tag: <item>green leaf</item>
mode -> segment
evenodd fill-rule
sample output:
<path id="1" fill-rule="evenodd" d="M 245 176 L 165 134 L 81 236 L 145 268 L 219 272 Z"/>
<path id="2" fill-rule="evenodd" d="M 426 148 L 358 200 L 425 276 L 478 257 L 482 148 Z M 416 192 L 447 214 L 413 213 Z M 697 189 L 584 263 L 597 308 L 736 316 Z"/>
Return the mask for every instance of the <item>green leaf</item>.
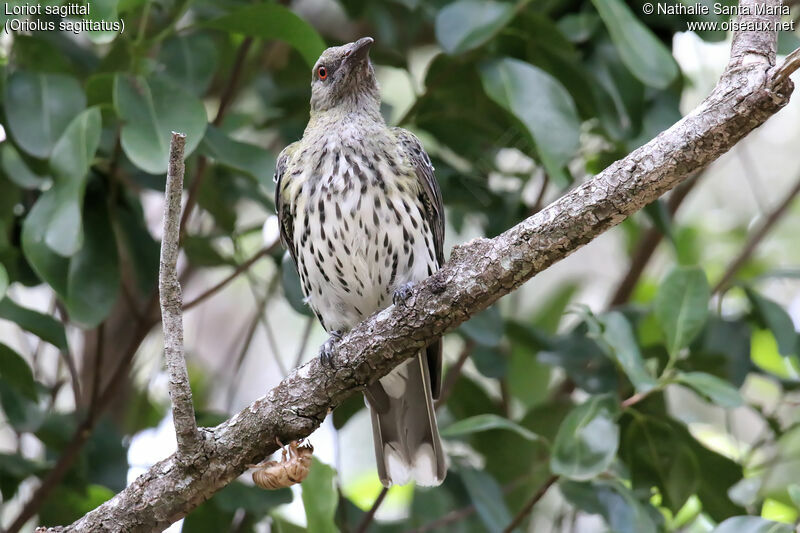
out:
<path id="1" fill-rule="evenodd" d="M 479 344 L 490 347 L 495 347 L 499 345 L 503 335 L 503 320 L 498 307 L 493 306 L 475 315 L 461 326 L 460 330 L 465 336 Z"/>
<path id="2" fill-rule="evenodd" d="M 96 21 L 100 21 L 115 22 L 119 20 L 117 10 L 117 6 L 120 0 L 93 0 L 89 15 L 84 17 L 89 20 Z M 121 32 L 110 30 L 90 30 L 86 32 L 86 36 L 95 44 L 106 44 L 112 42 Z"/>
<path id="3" fill-rule="evenodd" d="M 527 440 L 534 441 L 541 439 L 538 435 L 510 420 L 494 414 L 482 414 L 457 421 L 441 430 L 441 436 L 450 438 L 454 437 L 458 437 L 484 431 L 496 429 L 505 429 L 515 432 Z"/>
<path id="4" fill-rule="evenodd" d="M 609 347 L 611 357 L 617 361 L 634 386 L 637 392 L 642 393 L 649 391 L 657 385 L 657 381 L 646 370 L 640 350 L 631 324 L 623 314 L 617 311 L 612 311 L 601 316 L 599 320 L 602 325 L 601 337 Z"/>
<path id="5" fill-rule="evenodd" d="M 39 521 L 41 526 L 53 526 L 70 523 L 99 506 L 114 496 L 114 492 L 104 486 L 96 485 L 89 485 L 83 490 L 77 490 L 60 484 L 45 501 L 39 512 Z"/>
<path id="6" fill-rule="evenodd" d="M 512 518 L 504 500 L 502 491 L 496 480 L 487 473 L 483 471 L 470 468 L 459 468 L 458 472 L 485 528 L 491 533 L 501 533 Z"/>
<path id="7" fill-rule="evenodd" d="M 67 288 L 64 301 L 71 319 L 87 327 L 92 328 L 100 324 L 111 311 L 116 301 L 120 285 L 120 277 L 116 241 L 107 210 L 104 191 L 97 191 L 87 196 L 86 206 L 83 213 L 86 221 L 84 243 L 80 251 L 71 258 L 67 275 Z"/>
<path id="8" fill-rule="evenodd" d="M 734 461 L 707 448 L 695 439 L 684 425 L 670 418 L 662 402 L 654 400 L 637 405 L 637 416 L 627 415 L 621 420 L 628 425 L 624 430 L 624 439 L 621 444 L 619 455 L 629 470 L 634 491 L 649 494 L 654 486 L 661 492 L 664 506 L 676 513 L 691 494 L 696 494 L 702 502 L 703 511 L 717 522 L 731 516 L 744 513 L 744 509 L 733 503 L 729 496 L 730 489 L 743 479 L 742 467 Z"/>
<path id="9" fill-rule="evenodd" d="M 677 267 L 670 272 L 661 284 L 655 300 L 655 313 L 666 339 L 666 347 L 671 357 L 675 356 L 680 350 L 688 346 L 703 328 L 708 315 L 708 305 L 710 297 L 710 289 L 704 271 L 696 267 Z"/>
<path id="10" fill-rule="evenodd" d="M 655 533 L 659 530 L 645 506 L 634 497 L 630 490 L 617 481 L 596 481 L 588 483 L 579 483 L 572 481 L 561 481 L 558 486 L 564 497 L 579 509 L 591 514 L 601 514 L 612 532 L 619 533 Z"/>
<path id="11" fill-rule="evenodd" d="M 217 65 L 218 54 L 216 46 L 210 35 L 203 33 L 194 33 L 187 36 L 176 35 L 166 40 L 159 51 L 158 58 L 164 67 L 164 74 L 171 78 L 176 84 L 187 89 L 197 96 L 202 96 L 206 91 L 214 75 Z"/>
<path id="12" fill-rule="evenodd" d="M 86 81 L 86 93 L 88 105 L 93 106 L 106 106 L 113 107 L 113 103 L 114 81 L 116 77 L 116 73 L 105 72 L 101 72 L 88 77 Z"/>
<path id="13" fill-rule="evenodd" d="M 71 182 L 60 186 L 51 188 L 40 196 L 23 222 L 21 239 L 23 252 L 31 267 L 41 279 L 47 283 L 59 294 L 66 294 L 66 289 L 68 266 L 68 259 L 57 254 L 48 247 L 45 241 L 51 221 L 54 217 L 60 205 L 67 204 L 79 196 L 79 191 L 75 190 L 74 183 Z"/>
<path id="14" fill-rule="evenodd" d="M 313 66 L 326 47 L 323 40 L 312 26 L 287 8 L 275 3 L 263 3 L 237 9 L 224 16 L 210 21 L 204 26 L 261 38 L 281 40 L 292 46 L 300 52 L 309 67 Z"/>
<path id="15" fill-rule="evenodd" d="M 551 376 L 551 369 L 545 364 L 537 360 L 535 351 L 524 345 L 519 345 L 512 341 L 512 347 L 506 375 L 509 390 L 514 398 L 522 402 L 527 410 L 545 400 L 548 395 L 548 387 Z"/>
<path id="16" fill-rule="evenodd" d="M 563 369 L 572 380 L 582 389 L 592 394 L 603 393 L 617 390 L 618 386 L 617 368 L 597 342 L 578 330 L 560 337 L 548 348 L 539 352 L 537 359 L 542 363 Z M 522 380 L 525 376 L 517 378 Z"/>
<path id="17" fill-rule="evenodd" d="M 121 145 L 128 158 L 139 168 L 151 174 L 164 174 L 167 168 L 169 144 L 172 131 L 183 132 L 186 136 L 185 157 L 189 156 L 199 144 L 203 137 L 207 124 L 207 117 L 205 107 L 201 101 L 181 87 L 173 84 L 160 77 L 147 78 L 120 75 L 116 77 L 114 85 L 114 105 L 123 121 L 121 136 Z"/>
<path id="18" fill-rule="evenodd" d="M 661 198 L 643 207 L 643 211 L 658 231 L 674 243 L 674 235 L 672 227 L 672 218 L 667 205 Z M 675 121 L 669 123 L 671 126 Z M 650 141 L 648 138 L 645 142 Z"/>
<path id="19" fill-rule="evenodd" d="M 16 71 L 10 77 L 5 85 L 4 104 L 8 127 L 18 146 L 27 153 L 39 158 L 47 158 L 55 144 L 75 116 L 84 109 L 86 102 L 85 96 L 77 80 L 69 76 L 58 74 L 47 74 Z"/>
<path id="20" fill-rule="evenodd" d="M 68 350 L 67 341 L 63 325 L 52 317 L 20 306 L 7 297 L 0 301 L 0 319 L 8 320 L 13 322 L 23 329 L 37 336 L 43 340 L 51 344 L 60 350 Z"/>
<path id="21" fill-rule="evenodd" d="M 32 401 L 37 401 L 36 388 L 32 372 L 28 364 L 23 357 L 4 344 L 0 343 L 0 378 L 14 387 L 26 397 Z"/>
<path id="22" fill-rule="evenodd" d="M 574 296 L 579 292 L 580 284 L 571 282 L 567 282 L 562 285 L 548 294 L 544 301 L 540 303 L 534 316 L 532 322 L 536 327 L 550 333 L 556 333 L 568 307 Z"/>
<path id="23" fill-rule="evenodd" d="M 691 346 L 693 369 L 707 371 L 719 376 L 737 388 L 741 387 L 753 366 L 751 358 L 751 326 L 743 319 L 725 320 L 712 315 L 709 319 L 703 332 Z"/>
<path id="24" fill-rule="evenodd" d="M 45 413 L 39 406 L 37 401 L 30 398 L 12 383 L 4 379 L 0 380 L 0 403 L 8 423 L 19 433 L 33 432 L 37 430 L 43 422 L 45 417 Z"/>
<path id="25" fill-rule="evenodd" d="M 681 440 L 682 433 L 674 430 L 670 424 L 664 422 L 660 417 L 636 416 L 626 417 L 627 425 L 623 431 L 623 438 L 618 456 L 624 461 L 631 474 L 632 489 L 650 492 L 653 487 L 657 487 L 662 497 L 661 505 L 676 513 L 682 508 L 690 496 L 697 493 L 701 483 L 700 477 L 701 473 L 699 461 L 691 446 Z"/>
<path id="26" fill-rule="evenodd" d="M 742 397 L 738 390 L 724 380 L 710 374 L 703 372 L 690 372 L 686 373 L 681 373 L 677 376 L 677 380 L 693 388 L 700 394 L 706 397 L 719 406 L 730 408 L 741 406 L 744 402 Z"/>
<path id="27" fill-rule="evenodd" d="M 608 395 L 590 397 L 587 401 L 573 409 L 561 424 L 555 439 L 550 465 L 552 472 L 567 478 L 578 480 L 589 480 L 606 470 L 614 459 L 619 445 L 619 428 L 615 421 L 617 406 L 613 398 Z"/>
<path id="28" fill-rule="evenodd" d="M 0 493 L 5 501 L 9 501 L 13 497 L 22 481 L 26 479 L 30 476 L 39 473 L 42 469 L 42 465 L 30 460 L 18 453 L 14 454 L 0 453 Z"/>
<path id="29" fill-rule="evenodd" d="M 564 16 L 558 20 L 557 25 L 562 34 L 572 42 L 577 43 L 585 42 L 590 39 L 600 25 L 600 20 L 596 14 L 587 11 L 583 11 L 578 13 L 571 13 Z"/>
<path id="30" fill-rule="evenodd" d="M 274 186 L 272 176 L 275 166 L 275 158 L 271 153 L 255 145 L 234 140 L 221 130 L 213 126 L 209 126 L 200 147 L 201 153 L 232 169 L 246 174 L 271 190 Z"/>
<path id="31" fill-rule="evenodd" d="M 792 319 L 784 309 L 775 302 L 762 296 L 750 289 L 746 289 L 746 293 L 756 315 L 760 320 L 762 324 L 771 330 L 778 344 L 780 354 L 784 356 L 789 356 L 797 354 L 797 334 Z"/>
<path id="32" fill-rule="evenodd" d="M 221 509 L 234 513 L 239 509 L 243 509 L 256 519 L 261 519 L 273 508 L 279 505 L 290 503 L 292 499 L 292 491 L 287 488 L 270 491 L 266 491 L 257 487 L 238 482 L 234 482 L 228 485 L 216 494 L 213 499 L 215 504 Z"/>
<path id="33" fill-rule="evenodd" d="M 796 484 L 788 486 L 787 490 L 791 500 L 797 509 L 800 509 L 800 485 Z"/>
<path id="34" fill-rule="evenodd" d="M 336 429 L 340 429 L 357 413 L 366 407 L 361 394 L 356 394 L 349 397 L 336 407 L 333 413 L 333 424 Z"/>
<path id="35" fill-rule="evenodd" d="M 775 522 L 754 516 L 738 516 L 727 519 L 715 528 L 711 533 L 790 533 L 794 530 L 791 525 L 782 523 Z"/>
<path id="36" fill-rule="evenodd" d="M 646 84 L 659 89 L 664 89 L 678 76 L 678 67 L 670 52 L 660 40 L 636 17 L 625 3 L 620 0 L 592 0 L 611 36 L 612 40 L 617 48 L 624 63 L 637 78 Z"/>
<path id="37" fill-rule="evenodd" d="M 70 181 L 58 182 L 49 190 L 40 196 L 24 223 L 24 228 L 34 232 L 32 237 L 45 254 L 52 252 L 62 257 L 67 258 L 79 250 L 83 242 L 83 228 L 81 212 L 85 187 L 85 179 Z M 37 270 L 36 258 L 29 256 L 33 269 Z"/>
<path id="38" fill-rule="evenodd" d="M 478 344 L 470 352 L 469 356 L 479 373 L 486 377 L 495 379 L 506 378 L 508 370 L 509 358 L 505 350 L 500 347 L 489 347 L 484 345 Z"/>
<path id="39" fill-rule="evenodd" d="M 191 263 L 196 266 L 212 267 L 215 266 L 230 265 L 234 263 L 230 258 L 226 258 L 212 245 L 212 239 L 208 237 L 192 235 L 184 238 L 183 245 L 183 249 Z"/>
<path id="40" fill-rule="evenodd" d="M 306 514 L 308 529 L 315 532 L 324 533 L 336 533 L 338 529 L 334 521 L 338 501 L 338 497 L 334 482 L 335 470 L 314 457 L 312 461 L 312 465 L 307 478 L 302 483 L 302 498 Z"/>
<path id="41" fill-rule="evenodd" d="M 68 257 L 76 253 L 82 245 L 83 233 L 81 210 L 86 180 L 91 162 L 99 145 L 100 137 L 101 116 L 98 108 L 94 107 L 86 110 L 77 116 L 69 125 L 53 149 L 49 164 L 56 180 L 52 190 L 58 199 L 54 210 L 50 215 L 44 238 L 47 247 L 61 256 Z"/>
<path id="42" fill-rule="evenodd" d="M 0 263 L 0 301 L 5 297 L 8 287 L 9 283 L 9 278 L 8 273 L 5 267 Z"/>
<path id="43" fill-rule="evenodd" d="M 756 366 L 768 372 L 785 380 L 789 380 L 796 381 L 800 380 L 800 365 L 796 356 L 787 357 L 780 354 L 778 344 L 772 331 L 766 329 L 754 330 L 751 337 L 750 350 L 752 361 Z"/>
<path id="44" fill-rule="evenodd" d="M 70 122 L 63 134 L 55 144 L 50 160 L 50 166 L 56 180 L 77 180 L 82 178 L 87 174 L 100 142 L 101 114 L 98 107 L 91 107 L 78 115 Z"/>
<path id="45" fill-rule="evenodd" d="M 622 141 L 633 138 L 641 132 L 644 109 L 645 86 L 635 78 L 624 64 L 617 50 L 612 43 L 602 37 L 597 43 L 593 43 L 594 49 L 588 59 L 586 66 L 592 75 L 589 89 L 592 94 L 599 121 L 611 139 Z M 612 161 L 602 162 L 596 170 L 598 172 Z M 617 154 L 611 154 L 612 160 L 617 158 Z"/>
<path id="46" fill-rule="evenodd" d="M 480 69 L 481 80 L 486 94 L 495 102 L 518 118 L 525 126 L 535 142 L 538 155 L 551 177 L 556 180 L 563 186 L 566 178 L 562 168 L 575 154 L 579 146 L 580 123 L 575 105 L 570 95 L 558 81 L 543 70 L 517 59 L 505 58 L 483 63 Z"/>
<path id="47" fill-rule="evenodd" d="M 505 2 L 470 0 L 457 0 L 441 9 L 436 18 L 435 29 L 436 37 L 444 50 L 450 54 L 459 54 L 478 47 L 489 40 L 513 19 L 515 12 L 514 4 Z"/>
<path id="48" fill-rule="evenodd" d="M 150 234 L 145 221 L 140 198 L 132 194 L 125 194 L 112 213 L 119 231 L 121 245 L 121 252 L 126 259 L 127 264 L 133 269 L 140 294 L 148 294 L 156 286 L 159 266 L 160 245 Z"/>
<path id="49" fill-rule="evenodd" d="M 9 180 L 21 187 L 25 189 L 46 189 L 52 180 L 49 176 L 41 176 L 32 171 L 27 165 L 15 148 L 11 142 L 4 142 L 0 148 L 0 156 L 2 159 L 2 168 Z"/>

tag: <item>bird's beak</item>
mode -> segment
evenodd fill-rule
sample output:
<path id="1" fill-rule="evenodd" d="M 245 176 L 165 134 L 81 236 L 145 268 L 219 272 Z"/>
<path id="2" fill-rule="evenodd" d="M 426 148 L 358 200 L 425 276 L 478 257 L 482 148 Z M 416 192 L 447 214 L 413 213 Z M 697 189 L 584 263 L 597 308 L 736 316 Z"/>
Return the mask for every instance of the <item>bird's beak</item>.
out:
<path id="1" fill-rule="evenodd" d="M 349 53 L 346 58 L 347 63 L 358 63 L 362 62 L 368 58 L 369 50 L 374 41 L 374 39 L 370 37 L 364 37 L 352 43 Z"/>

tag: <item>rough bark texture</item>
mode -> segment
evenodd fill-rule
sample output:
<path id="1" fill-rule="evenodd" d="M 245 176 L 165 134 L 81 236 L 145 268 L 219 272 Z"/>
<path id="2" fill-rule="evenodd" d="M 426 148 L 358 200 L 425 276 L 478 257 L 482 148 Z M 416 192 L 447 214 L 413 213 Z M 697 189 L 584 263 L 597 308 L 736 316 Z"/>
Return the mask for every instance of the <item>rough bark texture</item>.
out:
<path id="1" fill-rule="evenodd" d="M 183 189 L 185 134 L 173 132 L 170 143 L 168 172 L 166 181 L 162 238 L 159 274 L 159 291 L 164 340 L 164 351 L 166 364 L 170 378 L 169 385 L 169 393 L 172 403 L 172 411 L 178 446 L 178 456 L 181 461 L 187 462 L 194 456 L 199 444 L 199 435 L 196 424 L 191 391 L 184 353 L 182 311 L 182 293 L 177 274 L 177 261 L 179 253 L 181 209 L 181 201 Z"/>
<path id="2" fill-rule="evenodd" d="M 181 518 L 244 471 L 248 463 L 255 463 L 276 450 L 275 436 L 285 443 L 311 434 L 335 406 L 426 346 L 429 342 L 468 319 L 555 262 L 563 258 L 683 181 L 688 175 L 719 157 L 788 102 L 792 82 L 775 83 L 775 32 L 742 32 L 735 37 L 730 65 L 712 94 L 694 111 L 659 136 L 533 216 L 493 239 L 477 239 L 455 248 L 449 262 L 433 276 L 417 286 L 403 308 L 390 307 L 355 327 L 337 345 L 334 370 L 323 366 L 316 359 L 294 371 L 273 390 L 218 427 L 200 430 L 202 441 L 192 462 L 182 462 L 174 455 L 158 463 L 112 499 L 61 531 L 156 531 Z M 742 5 L 753 6 L 754 0 L 742 0 Z M 777 0 L 766 0 L 768 5 L 777 5 Z"/>

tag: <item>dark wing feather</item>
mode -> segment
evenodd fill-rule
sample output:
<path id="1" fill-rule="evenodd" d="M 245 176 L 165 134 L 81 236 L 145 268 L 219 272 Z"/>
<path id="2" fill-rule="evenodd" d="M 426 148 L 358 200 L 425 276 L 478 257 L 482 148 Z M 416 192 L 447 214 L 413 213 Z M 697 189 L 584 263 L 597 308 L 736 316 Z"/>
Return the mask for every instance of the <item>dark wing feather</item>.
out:
<path id="1" fill-rule="evenodd" d="M 445 227 L 444 210 L 440 188 L 434 174 L 434 168 L 420 141 L 413 133 L 401 128 L 392 128 L 393 132 L 399 141 L 402 149 L 414 167 L 419 182 L 425 194 L 424 199 L 428 221 L 432 229 L 435 249 L 435 254 L 440 267 L 444 262 L 443 248 Z"/>
<path id="2" fill-rule="evenodd" d="M 292 240 L 293 234 L 293 220 L 290 207 L 286 205 L 284 197 L 285 189 L 287 184 L 285 174 L 288 163 L 296 143 L 292 143 L 285 148 L 280 154 L 277 161 L 274 177 L 275 187 L 275 197 L 274 195 L 276 213 L 278 217 L 281 243 L 287 248 L 295 264 L 297 264 L 294 244 Z"/>
<path id="3" fill-rule="evenodd" d="M 415 169 L 416 175 L 424 193 L 423 200 L 426 210 L 425 215 L 432 229 L 435 253 L 439 267 L 444 263 L 444 255 L 443 250 L 445 226 L 443 202 L 440 189 L 434 174 L 434 168 L 419 139 L 412 133 L 401 128 L 391 128 L 397 138 L 401 148 L 412 164 Z M 438 399 L 441 392 L 442 360 L 442 339 L 438 339 L 426 348 L 433 399 Z"/>

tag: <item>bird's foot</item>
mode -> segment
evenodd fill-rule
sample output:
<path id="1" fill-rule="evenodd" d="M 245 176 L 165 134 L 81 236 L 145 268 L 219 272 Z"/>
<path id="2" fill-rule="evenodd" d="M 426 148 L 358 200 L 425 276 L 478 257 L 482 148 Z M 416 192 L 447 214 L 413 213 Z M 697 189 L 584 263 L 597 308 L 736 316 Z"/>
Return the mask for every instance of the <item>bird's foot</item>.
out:
<path id="1" fill-rule="evenodd" d="M 409 299 L 413 292 L 413 288 L 415 284 L 413 282 L 409 282 L 402 285 L 398 286 L 395 290 L 393 294 L 393 304 L 397 306 L 398 305 L 405 305 L 406 301 Z"/>
<path id="2" fill-rule="evenodd" d="M 339 331 L 329 331 L 329 337 L 321 347 L 319 353 L 321 361 L 325 366 L 333 367 L 333 362 L 335 347 L 336 343 L 342 338 L 343 334 Z"/>

